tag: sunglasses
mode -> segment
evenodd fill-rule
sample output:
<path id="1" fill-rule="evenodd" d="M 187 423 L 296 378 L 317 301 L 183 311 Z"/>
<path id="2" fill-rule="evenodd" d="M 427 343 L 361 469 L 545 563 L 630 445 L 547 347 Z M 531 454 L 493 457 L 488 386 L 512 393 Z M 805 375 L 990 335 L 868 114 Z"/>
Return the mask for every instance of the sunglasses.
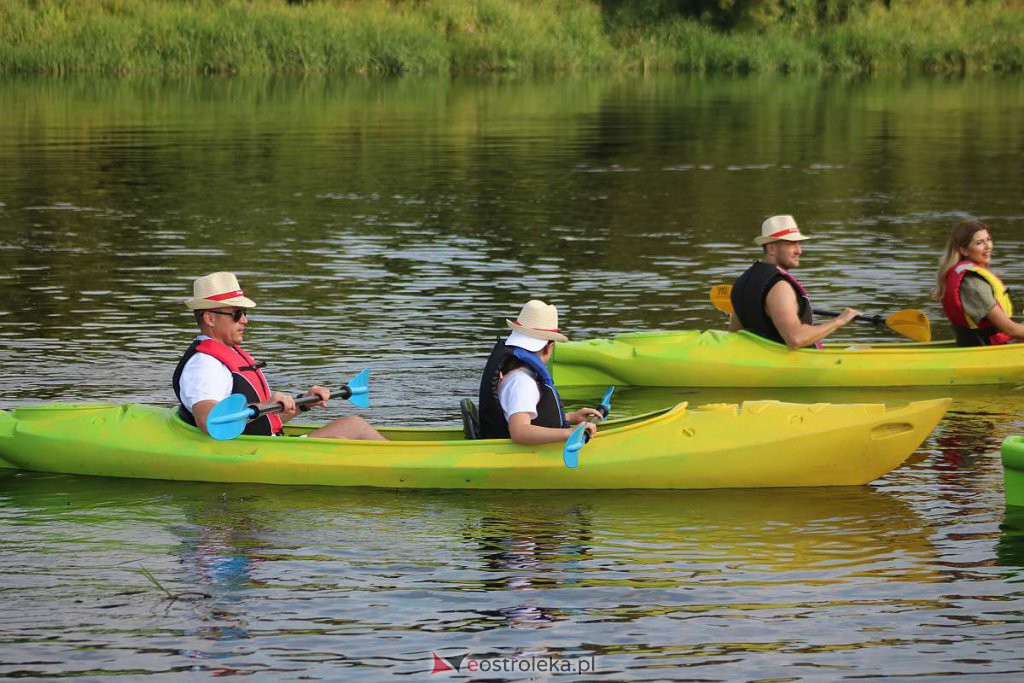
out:
<path id="1" fill-rule="evenodd" d="M 246 309 L 242 308 L 238 308 L 231 312 L 213 310 L 206 311 L 218 315 L 230 316 L 234 322 L 239 322 L 244 315 L 248 319 L 248 315 Z"/>

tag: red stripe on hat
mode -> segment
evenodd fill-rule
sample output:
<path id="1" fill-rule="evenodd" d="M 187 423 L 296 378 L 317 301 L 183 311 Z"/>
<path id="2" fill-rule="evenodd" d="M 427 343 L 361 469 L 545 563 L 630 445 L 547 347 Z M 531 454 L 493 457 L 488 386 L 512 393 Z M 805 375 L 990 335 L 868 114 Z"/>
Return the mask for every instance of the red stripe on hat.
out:
<path id="1" fill-rule="evenodd" d="M 224 293 L 205 297 L 206 300 L 215 301 L 221 301 L 238 297 L 242 296 L 244 294 L 244 290 L 236 290 Z"/>
<path id="2" fill-rule="evenodd" d="M 800 232 L 799 228 L 788 228 L 771 234 L 767 237 L 776 238 L 781 237 L 788 234 Z"/>
<path id="3" fill-rule="evenodd" d="M 524 329 L 531 329 L 539 331 L 544 331 L 557 333 L 559 332 L 559 328 L 528 328 L 517 321 L 514 321 L 513 324 L 519 327 L 524 327 Z"/>

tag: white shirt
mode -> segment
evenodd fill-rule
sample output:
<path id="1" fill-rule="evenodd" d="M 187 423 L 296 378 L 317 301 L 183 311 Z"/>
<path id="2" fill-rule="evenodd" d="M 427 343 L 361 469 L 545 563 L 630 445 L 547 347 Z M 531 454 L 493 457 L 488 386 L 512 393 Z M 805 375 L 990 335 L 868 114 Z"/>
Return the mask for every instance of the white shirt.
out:
<path id="1" fill-rule="evenodd" d="M 219 401 L 230 395 L 233 387 L 233 381 L 230 370 L 225 365 L 215 358 L 205 353 L 195 353 L 185 365 L 179 380 L 179 387 L 181 402 L 191 411 L 193 406 L 200 401 L 208 400 Z M 205 335 L 199 335 L 197 339 L 210 339 Z"/>
<path id="2" fill-rule="evenodd" d="M 529 413 L 531 421 L 537 417 L 537 406 L 540 400 L 540 392 L 536 381 L 532 375 L 523 368 L 517 368 L 503 377 L 498 387 L 498 398 L 507 422 L 511 415 L 522 412 Z"/>

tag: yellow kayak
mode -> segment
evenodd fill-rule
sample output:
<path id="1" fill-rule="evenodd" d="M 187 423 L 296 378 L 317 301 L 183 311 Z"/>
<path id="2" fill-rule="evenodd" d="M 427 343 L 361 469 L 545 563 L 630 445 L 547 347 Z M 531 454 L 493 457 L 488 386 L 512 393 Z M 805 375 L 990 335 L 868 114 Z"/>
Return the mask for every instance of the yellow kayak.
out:
<path id="1" fill-rule="evenodd" d="M 630 333 L 611 338 L 556 344 L 550 370 L 557 386 L 616 385 L 698 387 L 881 387 L 974 385 L 1024 382 L 1024 344 L 963 348 L 950 342 L 869 344 L 826 344 L 825 348 L 793 350 L 745 331 L 737 333 L 712 330 Z"/>
<path id="2" fill-rule="evenodd" d="M 391 441 L 375 442 L 303 438 L 244 436 L 228 441 L 215 441 L 179 420 L 173 409 L 133 404 L 47 404 L 0 411 L 0 467 L 71 474 L 193 481 L 402 488 L 555 489 L 689 489 L 863 485 L 899 466 L 927 437 L 947 409 L 951 399 L 935 399 L 891 409 L 881 404 L 797 404 L 768 401 L 688 407 L 686 403 L 655 413 L 604 423 L 595 438 L 581 450 L 579 467 L 570 470 L 562 464 L 562 443 L 529 448 L 504 440 L 466 440 L 458 428 L 394 428 L 381 430 Z M 287 426 L 289 437 L 307 433 L 313 426 Z"/>

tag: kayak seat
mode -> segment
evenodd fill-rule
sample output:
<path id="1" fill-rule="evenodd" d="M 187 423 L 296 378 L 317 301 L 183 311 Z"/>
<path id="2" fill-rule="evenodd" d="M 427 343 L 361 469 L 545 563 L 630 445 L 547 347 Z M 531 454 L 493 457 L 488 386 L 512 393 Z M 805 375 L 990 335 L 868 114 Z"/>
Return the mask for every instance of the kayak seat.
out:
<path id="1" fill-rule="evenodd" d="M 463 422 L 464 434 L 466 440 L 476 440 L 481 438 L 481 434 L 478 410 L 474 403 L 469 399 L 463 399 L 460 403 L 460 408 Z"/>

